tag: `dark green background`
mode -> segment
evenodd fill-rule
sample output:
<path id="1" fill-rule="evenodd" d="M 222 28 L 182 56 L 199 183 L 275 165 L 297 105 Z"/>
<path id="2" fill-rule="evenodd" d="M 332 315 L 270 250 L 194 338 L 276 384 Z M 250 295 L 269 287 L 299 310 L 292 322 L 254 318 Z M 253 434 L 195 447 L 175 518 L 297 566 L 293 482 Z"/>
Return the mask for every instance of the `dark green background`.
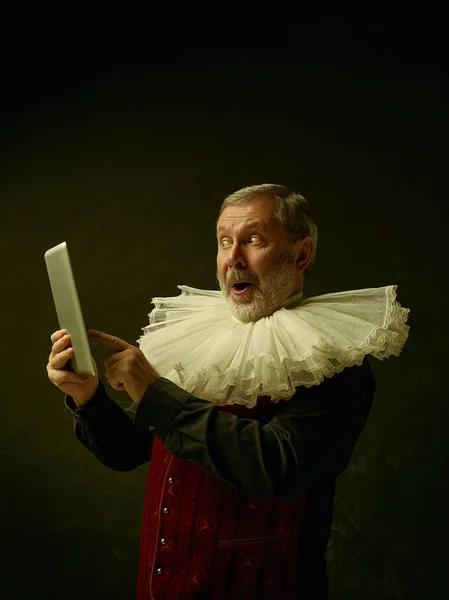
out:
<path id="1" fill-rule="evenodd" d="M 48 381 L 46 369 L 52 332 L 59 328 L 44 262 L 44 251 L 64 240 L 68 245 L 86 325 L 135 343 L 147 321 L 153 296 L 178 295 L 178 283 L 215 290 L 215 218 L 224 195 L 249 184 L 285 183 L 309 199 L 319 230 L 316 266 L 306 284 L 305 295 L 397 284 L 399 302 L 410 309 L 410 336 L 400 358 L 371 362 L 378 384 L 374 408 L 346 472 L 338 480 L 328 558 L 332 598 L 350 600 L 436 598 L 447 593 L 448 514 L 447 267 L 447 74 L 442 58 L 442 31 L 437 16 L 417 13 L 406 24 L 403 15 L 338 13 L 319 6 L 314 12 L 266 14 L 263 24 L 237 16 L 201 26 L 199 21 L 135 15 L 134 25 L 94 26 L 86 34 L 57 27 L 53 37 L 19 30 L 3 47 L 3 84 L 0 153 L 0 232 L 1 284 L 0 305 L 2 418 L 0 423 L 2 550 L 0 596 L 6 600 L 35 597 L 62 599 L 134 599 L 146 465 L 130 473 L 115 473 L 97 462 L 74 438 L 71 418 L 63 406 L 63 395 Z M 101 374 L 107 350 L 91 346 Z M 110 395 L 124 407 L 130 402 L 126 395 L 112 390 L 104 379 Z"/>

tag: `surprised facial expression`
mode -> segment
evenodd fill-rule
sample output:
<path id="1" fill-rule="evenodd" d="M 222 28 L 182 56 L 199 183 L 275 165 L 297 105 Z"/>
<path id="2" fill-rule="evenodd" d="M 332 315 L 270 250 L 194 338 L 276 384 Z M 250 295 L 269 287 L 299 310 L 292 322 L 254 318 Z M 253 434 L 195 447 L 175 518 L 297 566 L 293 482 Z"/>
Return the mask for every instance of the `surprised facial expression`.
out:
<path id="1" fill-rule="evenodd" d="M 228 206 L 221 215 L 217 224 L 217 280 L 234 316 L 242 322 L 255 321 L 276 311 L 287 298 L 298 290 L 296 260 L 292 250 L 292 244 L 287 231 L 274 216 L 275 205 L 272 199 L 265 197 L 259 197 L 238 205 Z"/>

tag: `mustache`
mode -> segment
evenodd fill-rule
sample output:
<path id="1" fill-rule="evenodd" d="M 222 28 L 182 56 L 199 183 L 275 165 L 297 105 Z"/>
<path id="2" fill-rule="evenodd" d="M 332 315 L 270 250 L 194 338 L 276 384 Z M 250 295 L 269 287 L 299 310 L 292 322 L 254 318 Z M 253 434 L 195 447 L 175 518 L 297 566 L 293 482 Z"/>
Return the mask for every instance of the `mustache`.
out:
<path id="1" fill-rule="evenodd" d="M 241 281 L 253 283 L 258 283 L 259 277 L 254 273 L 250 271 L 238 270 L 235 270 L 226 272 L 226 285 L 231 286 L 235 283 L 241 282 Z"/>

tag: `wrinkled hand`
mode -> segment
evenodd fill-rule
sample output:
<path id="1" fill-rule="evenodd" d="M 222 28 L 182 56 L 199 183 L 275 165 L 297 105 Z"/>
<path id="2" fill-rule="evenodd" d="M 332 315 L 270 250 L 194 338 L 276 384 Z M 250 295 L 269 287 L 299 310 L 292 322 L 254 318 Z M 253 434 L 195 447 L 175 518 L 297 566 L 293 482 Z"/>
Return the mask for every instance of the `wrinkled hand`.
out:
<path id="1" fill-rule="evenodd" d="M 148 386 L 161 377 L 151 365 L 146 358 L 140 349 L 115 336 L 96 330 L 90 329 L 88 333 L 89 337 L 101 343 L 115 351 L 115 354 L 104 360 L 105 371 L 105 375 L 110 385 L 115 389 L 121 391 L 126 391 L 133 401 L 138 404 L 141 400 Z"/>

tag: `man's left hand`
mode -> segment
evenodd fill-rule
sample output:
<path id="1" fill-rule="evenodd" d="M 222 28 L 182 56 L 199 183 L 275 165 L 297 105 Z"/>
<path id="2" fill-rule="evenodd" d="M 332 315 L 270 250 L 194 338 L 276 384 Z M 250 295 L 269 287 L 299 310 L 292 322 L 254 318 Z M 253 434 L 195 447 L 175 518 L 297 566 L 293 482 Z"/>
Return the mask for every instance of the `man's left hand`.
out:
<path id="1" fill-rule="evenodd" d="M 104 360 L 105 371 L 105 375 L 110 385 L 115 389 L 121 391 L 126 391 L 133 401 L 138 404 L 141 400 L 148 386 L 161 377 L 151 365 L 146 358 L 140 349 L 115 336 L 96 330 L 90 329 L 88 333 L 90 338 L 101 343 L 115 351 L 115 354 Z"/>

